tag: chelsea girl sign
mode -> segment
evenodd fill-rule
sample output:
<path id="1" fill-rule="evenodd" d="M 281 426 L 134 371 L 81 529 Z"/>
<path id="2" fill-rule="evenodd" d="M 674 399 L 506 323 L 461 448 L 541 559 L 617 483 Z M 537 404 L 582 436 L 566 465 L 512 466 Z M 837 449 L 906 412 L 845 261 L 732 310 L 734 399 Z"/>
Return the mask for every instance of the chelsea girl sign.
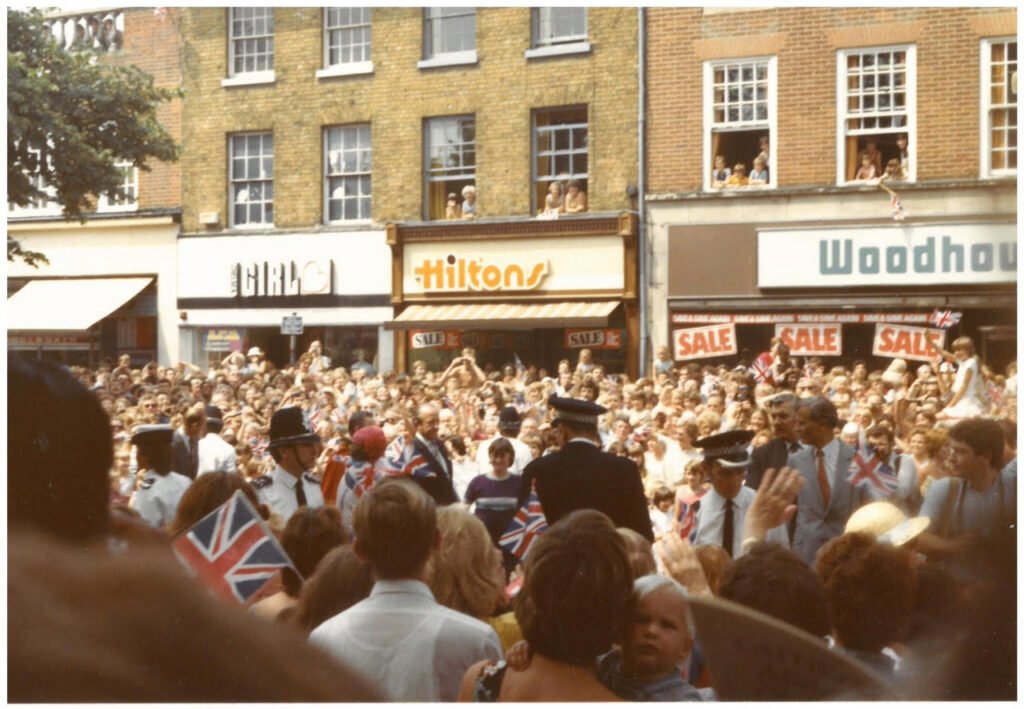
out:
<path id="1" fill-rule="evenodd" d="M 1016 225 L 1011 223 L 983 224 L 931 224 L 815 230 L 763 230 L 758 232 L 758 285 L 762 288 L 828 287 L 1015 283 L 1017 267 Z"/>

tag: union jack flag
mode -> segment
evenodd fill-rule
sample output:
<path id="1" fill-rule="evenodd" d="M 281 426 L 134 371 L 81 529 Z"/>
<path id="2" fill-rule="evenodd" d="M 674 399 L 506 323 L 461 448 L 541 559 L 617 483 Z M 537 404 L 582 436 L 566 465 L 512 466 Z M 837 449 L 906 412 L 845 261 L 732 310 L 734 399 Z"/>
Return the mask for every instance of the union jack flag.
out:
<path id="1" fill-rule="evenodd" d="M 901 201 L 897 193 L 890 191 L 890 202 L 893 213 L 892 217 L 894 220 L 901 221 L 905 219 L 906 214 Z"/>
<path id="2" fill-rule="evenodd" d="M 525 559 L 528 552 L 538 537 L 547 530 L 547 523 L 542 506 L 536 492 L 536 483 L 532 482 L 531 491 L 525 503 L 518 511 L 507 529 L 498 541 L 499 546 L 521 560 Z"/>
<path id="3" fill-rule="evenodd" d="M 773 358 L 770 352 L 763 352 L 752 363 L 750 369 L 755 379 L 756 384 L 766 382 L 770 384 L 774 384 L 772 369 Z"/>
<path id="4" fill-rule="evenodd" d="M 877 493 L 886 498 L 895 493 L 898 488 L 898 478 L 892 467 L 872 453 L 867 457 L 860 452 L 856 452 L 850 467 L 850 483 L 855 487 L 861 484 L 867 484 Z"/>
<path id="5" fill-rule="evenodd" d="M 387 474 L 392 475 L 405 475 L 422 478 L 431 477 L 436 477 L 436 473 L 430 466 L 430 462 L 425 455 L 416 450 L 414 443 L 415 437 L 400 436 L 388 446 L 385 455 Z M 439 441 L 437 445 L 444 445 Z"/>
<path id="6" fill-rule="evenodd" d="M 696 514 L 699 507 L 699 501 L 701 496 L 695 494 L 691 494 L 684 497 L 677 497 L 676 506 L 676 519 L 680 538 L 688 539 L 696 533 Z"/>
<path id="7" fill-rule="evenodd" d="M 253 506 L 241 491 L 236 491 L 228 501 L 195 524 L 191 529 L 174 540 L 172 547 L 179 559 L 187 566 L 207 585 L 224 598 L 242 605 L 255 594 L 281 569 L 294 566 L 276 539 L 265 526 Z"/>
<path id="8" fill-rule="evenodd" d="M 929 319 L 930 324 L 945 329 L 953 326 L 960 322 L 963 313 L 948 310 L 935 310 L 931 315 Z"/>
<path id="9" fill-rule="evenodd" d="M 252 450 L 254 459 L 261 461 L 266 458 L 269 444 L 269 439 L 261 437 L 255 437 L 250 439 L 249 444 Z"/>
<path id="10" fill-rule="evenodd" d="M 366 492 L 372 488 L 377 478 L 374 464 L 366 461 L 351 459 L 345 472 L 344 480 L 344 484 L 347 489 L 352 492 L 357 500 Z"/>
<path id="11" fill-rule="evenodd" d="M 320 407 L 316 407 L 308 410 L 308 419 L 311 427 L 314 431 L 317 428 L 321 419 L 323 411 Z"/>

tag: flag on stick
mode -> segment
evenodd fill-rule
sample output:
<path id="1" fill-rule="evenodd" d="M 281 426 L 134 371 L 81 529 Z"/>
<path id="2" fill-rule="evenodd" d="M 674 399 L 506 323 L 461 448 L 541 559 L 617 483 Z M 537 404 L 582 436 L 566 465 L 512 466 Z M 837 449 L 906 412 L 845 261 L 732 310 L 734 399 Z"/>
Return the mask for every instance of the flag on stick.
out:
<path id="1" fill-rule="evenodd" d="M 949 310 L 935 310 L 931 315 L 929 320 L 932 325 L 945 329 L 953 326 L 959 323 L 962 317 L 962 313 Z"/>
<path id="2" fill-rule="evenodd" d="M 236 491 L 229 500 L 194 525 L 191 529 L 174 540 L 172 547 L 179 559 L 220 596 L 241 605 L 256 593 L 281 569 L 294 566 L 277 540 L 265 525 L 254 507 L 241 491 Z"/>
<path id="3" fill-rule="evenodd" d="M 521 560 L 525 559 L 529 550 L 538 537 L 547 530 L 547 522 L 540 502 L 536 492 L 536 485 L 535 480 L 531 486 L 531 491 L 525 503 L 516 514 L 508 528 L 500 538 L 498 544 L 502 548 Z"/>

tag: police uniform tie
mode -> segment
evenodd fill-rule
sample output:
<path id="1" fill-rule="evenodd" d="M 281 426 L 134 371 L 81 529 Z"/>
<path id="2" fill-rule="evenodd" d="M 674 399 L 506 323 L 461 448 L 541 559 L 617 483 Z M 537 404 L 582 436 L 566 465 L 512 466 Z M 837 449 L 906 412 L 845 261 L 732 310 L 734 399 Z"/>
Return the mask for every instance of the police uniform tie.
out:
<path id="1" fill-rule="evenodd" d="M 830 487 L 826 472 L 824 457 L 824 453 L 822 448 L 818 448 L 816 456 L 817 458 L 817 475 L 825 510 L 828 509 L 830 502 Z"/>
<path id="2" fill-rule="evenodd" d="M 725 512 L 723 530 L 723 539 L 722 546 L 729 554 L 731 558 L 733 554 L 734 526 L 734 506 L 732 500 L 726 500 L 725 507 Z"/>
<path id="3" fill-rule="evenodd" d="M 307 500 L 306 495 L 304 491 L 301 477 L 297 480 L 296 491 L 296 498 L 298 506 L 301 507 L 307 506 Z"/>
<path id="4" fill-rule="evenodd" d="M 189 463 L 191 476 L 193 479 L 197 476 L 198 470 L 198 439 L 193 437 L 188 440 L 190 440 L 190 459 Z"/>

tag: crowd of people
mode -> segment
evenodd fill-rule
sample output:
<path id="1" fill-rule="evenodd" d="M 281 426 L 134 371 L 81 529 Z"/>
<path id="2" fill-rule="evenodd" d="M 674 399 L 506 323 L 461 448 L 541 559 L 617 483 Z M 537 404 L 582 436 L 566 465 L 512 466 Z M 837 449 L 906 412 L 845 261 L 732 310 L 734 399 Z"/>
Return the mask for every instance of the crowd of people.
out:
<path id="1" fill-rule="evenodd" d="M 29 411 L 9 422 L 9 506 L 12 546 L 37 551 L 11 554 L 12 700 L 384 699 L 398 701 L 742 700 L 705 633 L 729 633 L 692 622 L 687 599 L 706 597 L 764 614 L 805 634 L 812 649 L 867 670 L 880 696 L 896 699 L 1015 699 L 1016 366 L 994 374 L 980 362 L 968 337 L 914 370 L 902 359 L 874 372 L 862 361 L 827 366 L 820 358 L 794 358 L 780 340 L 758 362 L 716 366 L 674 362 L 664 347 L 643 379 L 605 371 L 588 350 L 550 370 L 527 363 L 482 368 L 468 347 L 441 373 L 415 362 L 411 374 L 379 372 L 362 358 L 348 367 L 334 366 L 315 341 L 294 365 L 279 369 L 256 347 L 205 370 L 189 364 L 134 367 L 127 356 L 91 370 L 9 360 L 9 401 Z M 184 533 L 240 490 L 258 510 L 294 563 L 239 610 L 195 591 L 171 602 L 158 587 L 200 585 L 172 563 L 166 542 Z M 237 658 L 206 651 L 226 681 L 203 680 L 187 687 L 117 675 L 87 686 L 88 665 L 136 651 L 170 657 L 219 634 L 240 650 Z M 67 655 L 29 638 L 45 604 L 61 604 L 92 647 Z M 519 515 L 535 502 L 549 524 L 524 555 L 501 541 Z M 763 689 L 760 698 L 847 699 L 851 687 L 836 686 L 834 696 L 782 685 Z M 130 615 L 125 593 L 154 604 L 149 620 Z M 340 680 L 325 688 L 315 680 L 340 663 Z M 36 554 L 62 560 L 44 579 Z M 273 691 L 260 662 L 239 663 L 239 657 L 275 663 Z M 126 591 L 89 593 L 123 577 Z M 161 632 L 172 618 L 195 634 Z M 86 631 L 90 617 L 110 612 L 111 621 Z M 133 617 L 131 638 L 116 623 Z"/>

